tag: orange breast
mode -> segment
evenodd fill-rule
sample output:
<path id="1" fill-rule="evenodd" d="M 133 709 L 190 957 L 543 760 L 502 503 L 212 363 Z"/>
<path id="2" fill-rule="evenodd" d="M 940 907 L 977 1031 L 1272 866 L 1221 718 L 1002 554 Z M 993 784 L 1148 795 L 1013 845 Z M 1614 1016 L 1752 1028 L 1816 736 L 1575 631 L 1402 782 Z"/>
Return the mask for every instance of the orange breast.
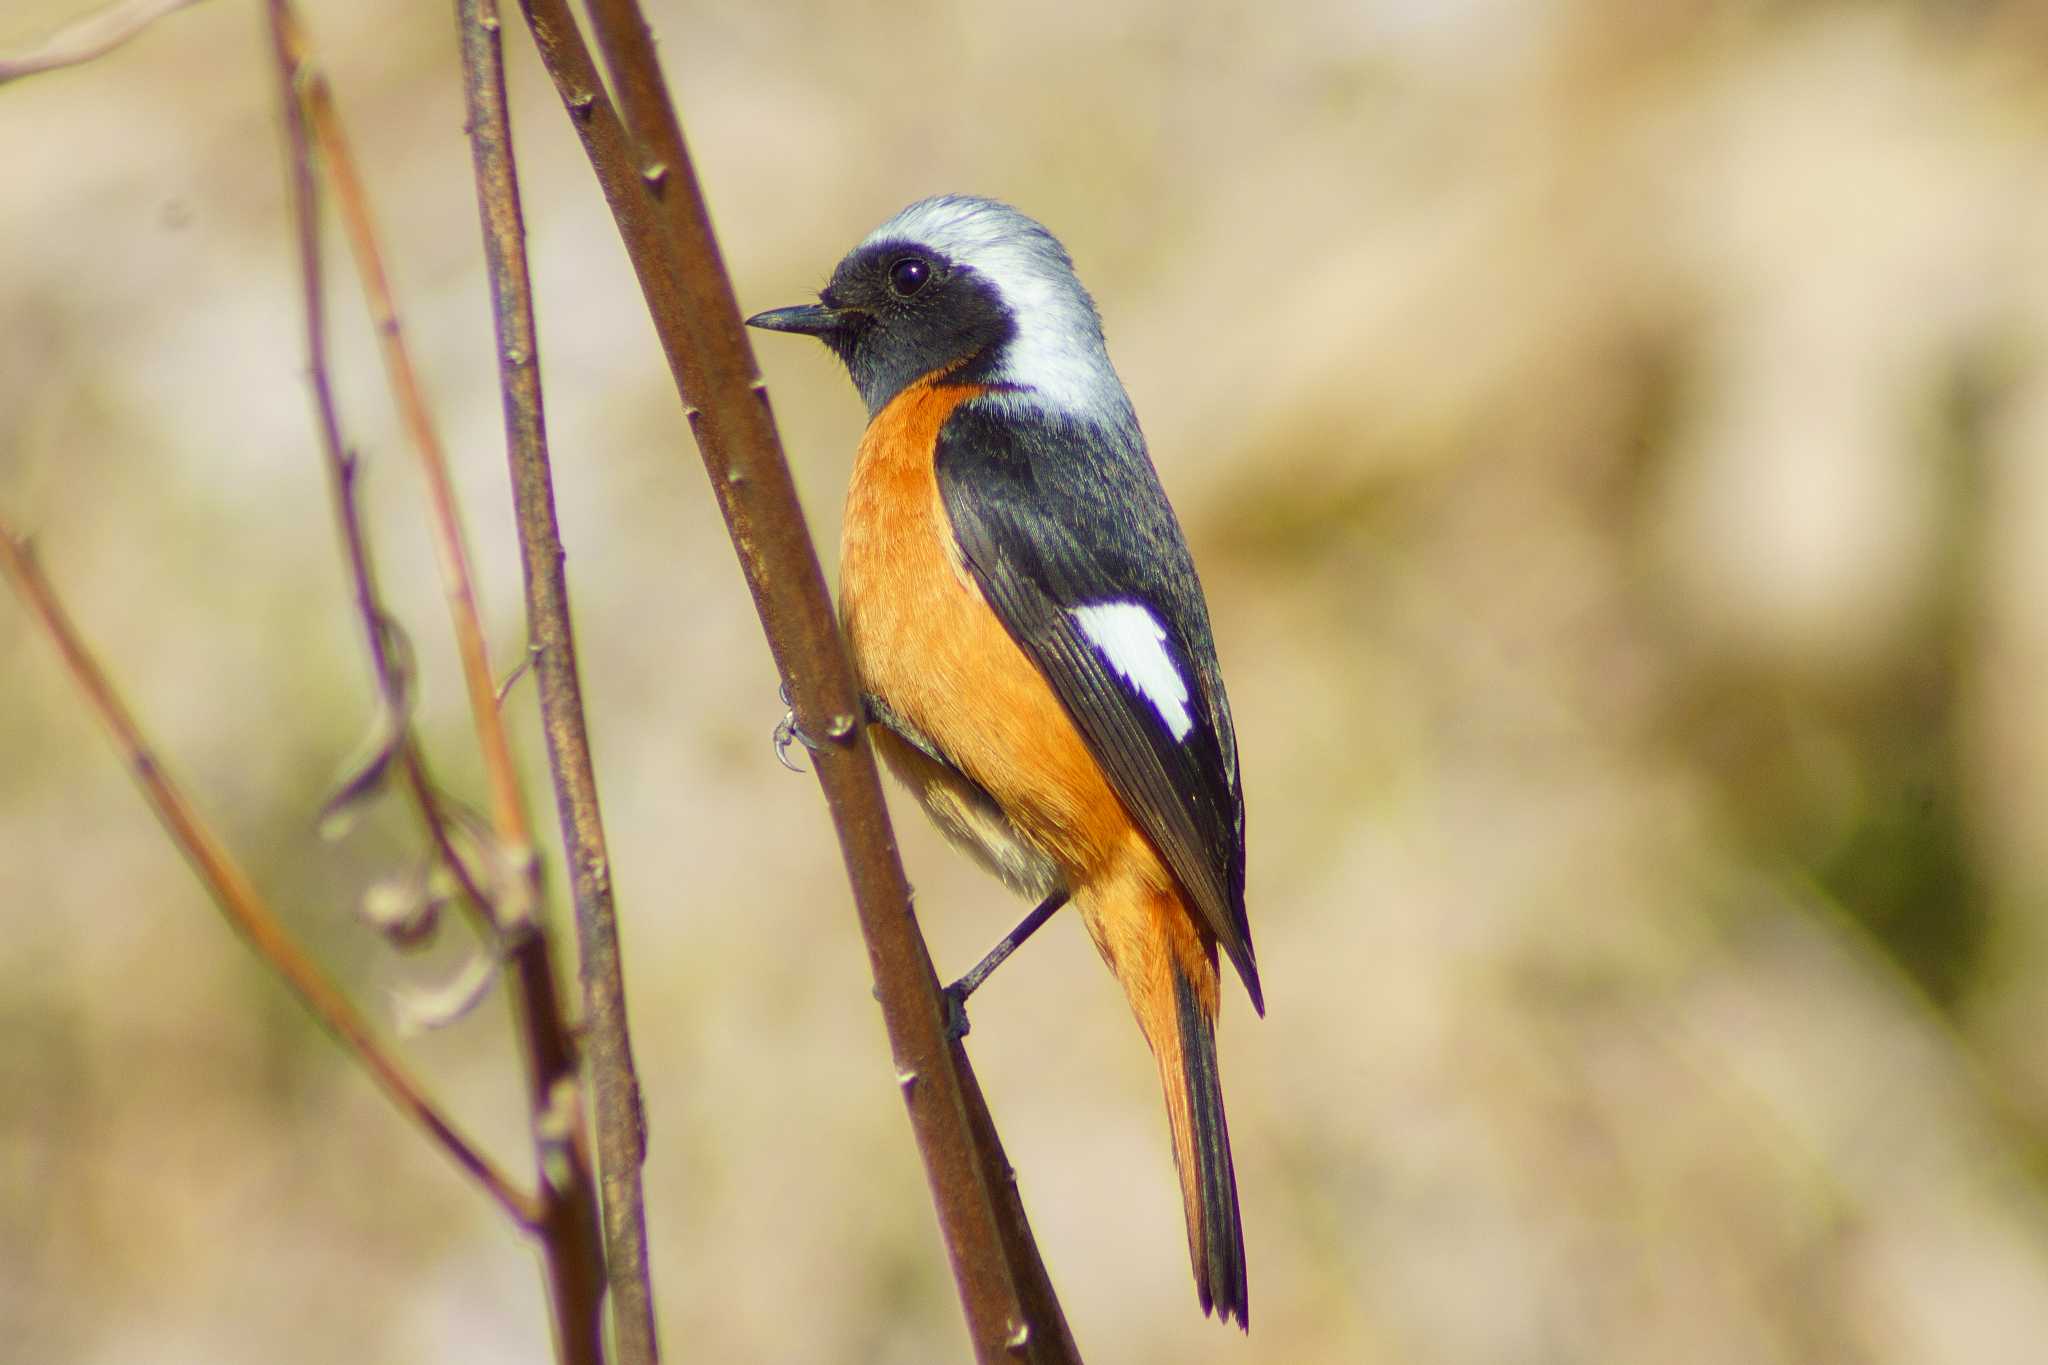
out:
<path id="1" fill-rule="evenodd" d="M 963 562 L 941 499 L 932 460 L 938 432 L 957 406 L 984 390 L 973 386 L 920 384 L 903 392 L 872 420 L 859 451 L 847 500 L 842 546 L 841 611 L 853 661 L 864 688 L 929 738 L 998 804 L 1016 827 L 1061 866 L 1071 884 L 1083 883 L 1142 839 L 1055 693 L 994 614 Z"/>

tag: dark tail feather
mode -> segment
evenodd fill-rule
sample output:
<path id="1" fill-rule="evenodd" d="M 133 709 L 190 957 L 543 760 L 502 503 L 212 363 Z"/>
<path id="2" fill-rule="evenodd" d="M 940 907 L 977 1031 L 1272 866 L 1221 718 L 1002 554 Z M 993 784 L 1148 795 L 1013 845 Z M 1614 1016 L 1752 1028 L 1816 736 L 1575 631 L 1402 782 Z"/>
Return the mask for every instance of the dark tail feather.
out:
<path id="1" fill-rule="evenodd" d="M 1244 1244 L 1235 1176 L 1218 1072 L 1214 1021 L 1201 1005 L 1193 983 L 1176 964 L 1173 974 L 1178 1014 L 1182 1077 L 1186 1096 L 1187 1142 L 1175 1141 L 1177 1158 L 1193 1161 L 1193 1172 L 1183 1172 L 1184 1190 L 1191 1196 L 1188 1211 L 1190 1247 L 1198 1293 L 1203 1309 L 1248 1330 L 1248 1290 Z"/>

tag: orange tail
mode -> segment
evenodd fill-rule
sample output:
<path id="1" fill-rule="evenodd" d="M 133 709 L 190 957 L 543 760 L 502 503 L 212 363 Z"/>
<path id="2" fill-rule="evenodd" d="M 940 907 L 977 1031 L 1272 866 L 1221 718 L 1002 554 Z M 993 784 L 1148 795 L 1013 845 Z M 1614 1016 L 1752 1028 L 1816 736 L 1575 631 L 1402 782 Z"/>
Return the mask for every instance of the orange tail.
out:
<path id="1" fill-rule="evenodd" d="M 1213 1014 L 1203 1005 L 1200 990 L 1178 964 L 1172 965 L 1174 1013 L 1172 1024 L 1152 1038 L 1166 1099 L 1184 1201 L 1191 1258 L 1199 1297 L 1204 1310 L 1248 1329 L 1248 1292 L 1245 1251 L 1231 1148 L 1219 1080 Z M 1213 959 L 1207 964 L 1211 999 L 1215 994 L 1217 968 Z"/>
<path id="2" fill-rule="evenodd" d="M 1083 887 L 1076 900 L 1092 937 L 1124 989 L 1159 1068 L 1183 1197 L 1190 1253 L 1198 1295 L 1204 1311 L 1249 1325 L 1245 1254 L 1234 1170 L 1218 1073 L 1215 1026 L 1220 990 L 1216 945 L 1203 934 L 1175 892 L 1161 890 L 1152 876 L 1106 877 Z"/>

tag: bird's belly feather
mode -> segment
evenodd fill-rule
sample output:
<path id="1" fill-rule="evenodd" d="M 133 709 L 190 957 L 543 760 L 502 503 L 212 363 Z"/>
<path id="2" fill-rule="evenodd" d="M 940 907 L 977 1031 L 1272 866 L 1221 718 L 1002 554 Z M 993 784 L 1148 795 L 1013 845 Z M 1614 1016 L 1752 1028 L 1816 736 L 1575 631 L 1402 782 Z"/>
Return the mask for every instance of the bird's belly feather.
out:
<path id="1" fill-rule="evenodd" d="M 883 729 L 874 733 L 885 762 L 915 793 L 938 826 L 1021 892 L 1037 895 L 1083 883 L 1143 840 L 1059 699 L 994 613 L 962 561 L 931 461 L 939 430 L 955 407 L 981 390 L 972 387 L 917 385 L 897 397 L 872 422 L 860 448 L 848 494 L 842 545 L 840 612 L 860 685 L 941 751 L 951 769 Z"/>

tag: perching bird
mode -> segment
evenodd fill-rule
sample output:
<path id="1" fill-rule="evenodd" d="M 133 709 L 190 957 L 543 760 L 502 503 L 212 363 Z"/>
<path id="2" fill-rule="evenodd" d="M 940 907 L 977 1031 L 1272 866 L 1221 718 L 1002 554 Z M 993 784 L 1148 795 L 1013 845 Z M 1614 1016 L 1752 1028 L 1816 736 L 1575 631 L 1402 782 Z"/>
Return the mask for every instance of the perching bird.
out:
<path id="1" fill-rule="evenodd" d="M 1040 906 L 950 993 L 956 1003 L 1069 896 L 1128 998 L 1158 1064 L 1168 1109 L 1198 1295 L 1204 1310 L 1248 1324 L 1246 1268 L 1237 1189 L 1216 1063 L 1220 944 L 1262 1015 L 1264 1004 L 1244 906 L 1244 817 L 1236 743 L 1201 586 L 1123 387 L 1108 357 L 1098 313 L 1061 244 L 1035 220 L 990 199 L 946 195 L 911 204 L 841 260 L 818 303 L 759 313 L 751 326 L 819 337 L 845 362 L 870 415 L 846 499 L 839 610 L 879 751 L 942 831 Z"/>

